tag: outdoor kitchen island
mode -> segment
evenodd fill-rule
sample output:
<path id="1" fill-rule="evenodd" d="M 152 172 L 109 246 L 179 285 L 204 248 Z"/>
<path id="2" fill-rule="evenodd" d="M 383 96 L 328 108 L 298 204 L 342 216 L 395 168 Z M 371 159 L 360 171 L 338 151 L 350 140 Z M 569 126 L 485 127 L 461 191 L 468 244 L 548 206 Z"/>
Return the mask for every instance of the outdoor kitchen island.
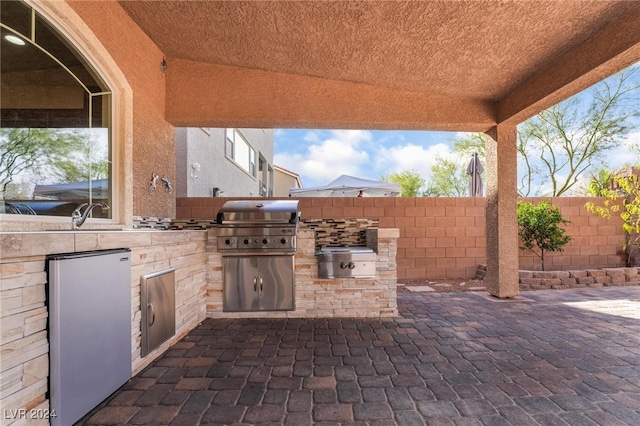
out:
<path id="1" fill-rule="evenodd" d="M 303 227 L 297 230 L 294 273 L 294 309 L 273 311 L 263 310 L 251 312 L 225 312 L 223 289 L 224 273 L 223 256 L 218 248 L 220 228 L 213 227 L 208 229 L 207 247 L 208 265 L 208 285 L 205 298 L 207 317 L 217 318 L 282 317 L 310 318 L 315 317 L 397 317 L 397 291 L 396 256 L 399 229 L 388 229 L 370 228 L 366 229 L 366 246 L 375 253 L 375 274 L 370 277 L 333 278 L 329 279 L 320 278 L 315 230 Z"/>
<path id="2" fill-rule="evenodd" d="M 397 317 L 396 298 L 396 257 L 398 229 L 367 229 L 367 245 L 376 252 L 376 272 L 374 278 L 318 279 L 318 261 L 316 256 L 315 233 L 313 229 L 298 229 L 295 255 L 295 309 L 286 311 L 222 312 L 222 256 L 217 247 L 217 229 L 214 225 L 206 230 L 92 230 L 52 232 L 0 232 L 0 271 L 2 275 L 0 293 L 3 315 L 0 321 L 3 376 L 3 385 L 16 391 L 3 393 L 0 404 L 11 409 L 30 408 L 49 410 L 49 345 L 47 329 L 48 309 L 46 298 L 47 274 L 45 270 L 45 257 L 50 254 L 112 249 L 126 247 L 131 249 L 131 328 L 127 332 L 131 342 L 131 368 L 133 376 L 140 372 L 206 318 L 235 317 Z M 141 276 L 164 270 L 175 267 L 175 334 L 148 354 L 142 357 Z"/>

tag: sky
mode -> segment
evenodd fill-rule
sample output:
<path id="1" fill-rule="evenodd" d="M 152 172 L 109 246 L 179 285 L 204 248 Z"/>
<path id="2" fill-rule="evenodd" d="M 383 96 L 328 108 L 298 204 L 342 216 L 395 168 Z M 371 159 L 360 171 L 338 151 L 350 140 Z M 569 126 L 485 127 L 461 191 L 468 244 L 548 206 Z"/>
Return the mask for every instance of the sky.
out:
<path id="1" fill-rule="evenodd" d="M 453 152 L 453 141 L 465 133 L 445 132 L 411 131 L 325 130 L 311 129 L 277 129 L 274 133 L 274 164 L 299 174 L 304 188 L 327 184 L 342 174 L 376 180 L 391 173 L 414 170 L 429 182 L 431 167 L 437 157 L 452 159 L 457 157 Z M 618 147 L 607 154 L 607 168 L 613 169 L 624 166 L 633 159 L 630 148 L 632 144 L 640 145 L 640 126 L 623 140 Z"/>
<path id="2" fill-rule="evenodd" d="M 436 157 L 450 156 L 457 133 L 451 132 L 343 130 L 278 129 L 274 133 L 274 163 L 300 175 L 304 187 L 309 187 L 326 184 L 343 174 L 369 179 L 378 180 L 384 175 L 407 170 L 414 170 L 427 178 Z"/>
<path id="3" fill-rule="evenodd" d="M 300 175 L 303 187 L 310 187 L 327 184 L 343 174 L 369 179 L 380 180 L 382 176 L 405 171 L 416 171 L 429 183 L 432 168 L 437 158 L 457 160 L 463 170 L 471 159 L 461 158 L 453 152 L 454 141 L 466 134 L 453 132 L 353 130 L 285 129 L 275 129 L 274 134 L 274 164 Z M 632 150 L 632 146 L 640 147 L 640 117 L 631 120 L 632 126 L 631 130 L 627 135 L 620 139 L 617 147 L 607 152 L 603 164 L 599 164 L 584 173 L 581 182 L 573 187 L 577 195 L 586 186 L 591 175 L 596 173 L 601 168 L 612 170 L 629 165 L 640 165 L 637 150 Z M 627 81 L 629 85 L 636 87 L 627 100 L 629 106 L 640 111 L 640 69 L 637 63 L 636 70 Z M 586 109 L 591 99 L 592 90 L 590 88 L 577 95 L 580 107 Z M 550 192 L 549 182 L 540 181 L 537 186 L 538 192 L 529 195 L 543 195 Z M 519 178 L 525 173 L 524 167 L 519 167 L 518 174 Z"/>

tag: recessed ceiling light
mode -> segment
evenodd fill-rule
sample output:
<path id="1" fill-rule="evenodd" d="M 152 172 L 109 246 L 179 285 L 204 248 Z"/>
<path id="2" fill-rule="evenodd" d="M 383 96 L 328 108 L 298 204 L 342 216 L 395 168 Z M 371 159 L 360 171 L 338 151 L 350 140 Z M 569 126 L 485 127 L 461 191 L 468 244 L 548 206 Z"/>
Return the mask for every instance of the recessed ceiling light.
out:
<path id="1" fill-rule="evenodd" d="M 6 35 L 5 38 L 7 41 L 13 44 L 22 46 L 26 44 L 24 40 L 22 38 L 12 35 Z"/>

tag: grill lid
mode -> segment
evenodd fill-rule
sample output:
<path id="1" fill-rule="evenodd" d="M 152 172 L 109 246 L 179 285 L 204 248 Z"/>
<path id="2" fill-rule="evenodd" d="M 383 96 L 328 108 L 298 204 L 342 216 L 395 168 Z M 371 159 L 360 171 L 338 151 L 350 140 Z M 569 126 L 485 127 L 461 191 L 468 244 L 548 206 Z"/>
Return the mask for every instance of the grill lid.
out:
<path id="1" fill-rule="evenodd" d="M 217 223 L 220 225 L 252 225 L 257 226 L 280 225 L 289 225 L 297 226 L 300 219 L 299 200 L 236 200 L 236 201 L 226 201 L 217 214 Z"/>

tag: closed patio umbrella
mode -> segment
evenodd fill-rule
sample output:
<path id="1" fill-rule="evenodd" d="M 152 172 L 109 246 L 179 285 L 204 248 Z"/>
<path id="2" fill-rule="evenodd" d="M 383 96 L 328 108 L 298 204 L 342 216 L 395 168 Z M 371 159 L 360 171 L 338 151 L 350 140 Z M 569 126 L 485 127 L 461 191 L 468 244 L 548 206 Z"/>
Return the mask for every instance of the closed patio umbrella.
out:
<path id="1" fill-rule="evenodd" d="M 467 173 L 469 176 L 469 196 L 474 197 L 478 196 L 479 197 L 483 197 L 483 187 L 482 182 L 481 175 L 484 170 L 479 160 L 477 153 L 474 153 L 470 162 L 467 168 Z"/>

